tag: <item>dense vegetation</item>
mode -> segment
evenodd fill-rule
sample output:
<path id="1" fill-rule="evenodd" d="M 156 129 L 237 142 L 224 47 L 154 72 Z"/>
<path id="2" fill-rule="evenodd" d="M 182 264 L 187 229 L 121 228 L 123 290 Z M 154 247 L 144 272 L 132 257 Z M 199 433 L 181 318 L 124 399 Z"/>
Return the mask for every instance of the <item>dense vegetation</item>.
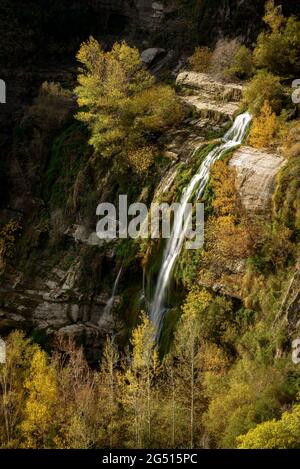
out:
<path id="1" fill-rule="evenodd" d="M 6 448 L 115 448 L 126 447 L 294 448 L 300 445 L 300 418 L 299 414 L 300 370 L 292 361 L 290 343 L 294 333 L 286 319 L 286 296 L 298 270 L 300 231 L 300 169 L 299 108 L 291 99 L 291 82 L 300 72 L 300 21 L 294 16 L 285 17 L 273 1 L 266 2 L 265 25 L 253 49 L 233 38 L 224 38 L 213 44 L 201 41 L 189 61 L 190 67 L 199 73 L 208 72 L 218 81 L 247 82 L 241 107 L 250 110 L 254 118 L 246 143 L 256 148 L 280 153 L 286 161 L 278 176 L 270 214 L 251 216 L 245 210 L 236 187 L 236 173 L 228 164 L 231 154 L 227 154 L 214 165 L 203 199 L 206 206 L 206 235 L 204 248 L 191 252 L 183 251 L 176 267 L 171 307 L 166 317 L 159 348 L 155 343 L 153 326 L 134 298 L 142 267 L 153 283 L 161 261 L 162 243 L 158 241 L 123 241 L 113 245 L 116 271 L 122 265 L 127 277 L 124 281 L 123 302 L 116 313 L 127 321 L 129 345 L 107 338 L 101 360 L 90 367 L 85 356 L 86 351 L 71 340 L 62 339 L 50 344 L 15 330 L 7 335 L 7 363 L 0 366 L 0 446 Z M 81 45 L 77 58 L 80 64 L 78 83 L 73 92 L 52 81 L 44 83 L 33 103 L 26 110 L 14 136 L 13 154 L 38 160 L 38 172 L 44 176 L 34 186 L 36 196 L 44 201 L 43 205 L 33 207 L 29 225 L 22 227 L 18 220 L 9 220 L 0 229 L 0 275 L 4 276 L 14 264 L 29 277 L 41 272 L 40 258 L 47 258 L 49 271 L 60 258 L 69 266 L 77 255 L 81 260 L 81 286 L 84 291 L 80 301 L 89 301 L 99 293 L 99 284 L 115 280 L 99 274 L 106 246 L 66 246 L 66 230 L 70 224 L 83 220 L 88 226 L 94 224 L 96 205 L 102 196 L 114 202 L 119 193 L 128 193 L 129 201 L 150 202 L 170 160 L 163 153 L 162 135 L 181 126 L 186 115 L 172 85 L 159 82 L 143 67 L 138 49 L 117 41 L 109 51 L 92 37 Z M 215 144 L 204 139 L 203 146 L 188 163 L 178 163 L 178 172 L 173 185 L 165 196 L 171 202 L 176 200 L 197 166 Z M 198 1 L 178 1 L 184 15 L 192 7 L 196 17 L 202 6 Z M 226 294 L 222 285 L 229 285 L 234 294 Z M 234 276 L 232 272 L 241 265 L 242 275 Z M 192 32 L 197 38 L 197 29 L 192 21 Z"/>

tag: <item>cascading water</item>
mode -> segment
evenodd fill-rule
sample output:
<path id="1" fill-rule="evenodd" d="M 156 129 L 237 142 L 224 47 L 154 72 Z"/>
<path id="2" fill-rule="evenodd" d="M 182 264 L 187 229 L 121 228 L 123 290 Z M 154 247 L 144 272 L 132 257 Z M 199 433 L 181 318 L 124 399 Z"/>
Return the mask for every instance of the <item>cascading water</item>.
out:
<path id="1" fill-rule="evenodd" d="M 109 318 L 111 314 L 111 311 L 114 305 L 116 293 L 118 285 L 122 270 L 122 267 L 121 267 L 115 280 L 111 296 L 106 305 L 102 316 L 101 317 L 98 324 L 100 326 L 104 319 Z"/>
<path id="2" fill-rule="evenodd" d="M 172 232 L 165 249 L 154 295 L 150 310 L 150 317 L 156 329 L 156 339 L 158 340 L 160 336 L 164 317 L 166 310 L 166 298 L 174 267 L 183 247 L 189 225 L 189 219 L 185 218 L 186 208 L 192 196 L 196 190 L 196 201 L 202 195 L 209 178 L 210 169 L 215 162 L 219 159 L 229 150 L 239 146 L 242 142 L 245 136 L 251 121 L 251 115 L 247 112 L 238 116 L 232 126 L 223 138 L 223 142 L 211 151 L 202 163 L 199 169 L 183 192 L 180 204 L 180 209 L 176 212 Z M 194 153 L 199 149 L 197 148 Z"/>

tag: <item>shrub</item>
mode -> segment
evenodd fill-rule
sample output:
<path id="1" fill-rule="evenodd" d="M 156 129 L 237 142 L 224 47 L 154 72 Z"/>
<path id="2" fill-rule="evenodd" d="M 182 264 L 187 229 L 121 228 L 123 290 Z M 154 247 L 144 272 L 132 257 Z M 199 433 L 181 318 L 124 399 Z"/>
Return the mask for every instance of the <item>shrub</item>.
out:
<path id="1" fill-rule="evenodd" d="M 294 123 L 293 124 L 289 130 L 285 140 L 283 149 L 286 156 L 290 158 L 291 157 L 293 157 L 300 156 L 300 122 L 298 121 Z"/>
<path id="2" fill-rule="evenodd" d="M 207 47 L 196 47 L 194 52 L 193 54 L 188 60 L 191 67 L 194 71 L 202 73 L 208 72 L 210 67 L 211 62 L 212 54 L 211 50 Z"/>
<path id="3" fill-rule="evenodd" d="M 233 58 L 233 62 L 232 63 L 227 70 L 227 75 L 232 78 L 236 78 L 245 79 L 249 78 L 253 76 L 254 70 L 254 66 L 253 62 L 252 53 L 250 49 L 243 45 L 241 45 L 237 50 Z"/>
<path id="4" fill-rule="evenodd" d="M 150 146 L 145 146 L 135 150 L 129 151 L 127 156 L 130 165 L 137 174 L 141 176 L 146 174 L 149 169 L 152 165 L 154 161 L 155 152 L 155 148 Z"/>
<path id="5" fill-rule="evenodd" d="M 291 229 L 295 234 L 300 231 L 300 156 L 296 156 L 290 158 L 280 172 L 277 179 L 277 188 L 274 197 L 274 208 L 278 219 Z"/>
<path id="6" fill-rule="evenodd" d="M 227 39 L 222 39 L 217 42 L 216 47 L 213 52 L 211 59 L 210 72 L 214 75 L 219 79 L 225 79 L 225 80 L 229 78 L 228 71 L 234 62 L 235 57 L 240 46 L 240 44 L 236 38 L 231 40 Z"/>
<path id="7" fill-rule="evenodd" d="M 72 92 L 68 90 L 63 89 L 59 83 L 51 82 L 44 82 L 41 86 L 38 96 L 35 99 L 33 104 L 29 110 L 28 115 L 33 118 L 36 125 L 44 131 L 54 130 L 61 127 L 67 120 L 71 114 L 71 112 L 74 107 L 74 102 Z"/>
<path id="8" fill-rule="evenodd" d="M 265 71 L 261 71 L 256 74 L 247 87 L 244 93 L 244 100 L 245 104 L 249 107 L 250 112 L 256 115 L 259 114 L 265 102 L 268 101 L 273 111 L 277 113 L 281 112 L 284 95 L 284 91 L 282 86 L 281 86 L 279 77 L 277 77 L 270 73 Z"/>

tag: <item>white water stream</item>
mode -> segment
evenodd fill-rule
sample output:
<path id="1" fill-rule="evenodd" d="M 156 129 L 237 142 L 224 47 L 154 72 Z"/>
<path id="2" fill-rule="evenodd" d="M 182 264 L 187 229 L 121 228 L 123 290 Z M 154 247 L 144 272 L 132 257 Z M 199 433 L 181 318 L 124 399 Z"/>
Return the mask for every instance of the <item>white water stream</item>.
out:
<path id="1" fill-rule="evenodd" d="M 104 311 L 100 318 L 98 325 L 101 326 L 103 322 L 110 319 L 111 317 L 111 312 L 115 302 L 115 298 L 118 286 L 118 285 L 122 270 L 122 267 L 121 267 L 115 280 L 111 296 L 108 301 L 104 309 Z"/>
<path id="2" fill-rule="evenodd" d="M 251 122 L 251 115 L 247 112 L 238 116 L 235 120 L 232 126 L 223 138 L 223 142 L 212 150 L 206 157 L 184 191 L 180 203 L 181 205 L 175 216 L 171 235 L 166 245 L 153 299 L 151 304 L 150 313 L 150 317 L 156 329 L 156 339 L 159 340 L 161 332 L 164 316 L 167 310 L 166 299 L 174 268 L 183 247 L 189 225 L 189 220 L 185 215 L 187 205 L 196 191 L 196 201 L 202 196 L 206 185 L 209 179 L 210 170 L 213 164 L 225 154 L 229 150 L 239 146 L 242 143 Z M 199 149 L 197 148 L 194 153 Z"/>

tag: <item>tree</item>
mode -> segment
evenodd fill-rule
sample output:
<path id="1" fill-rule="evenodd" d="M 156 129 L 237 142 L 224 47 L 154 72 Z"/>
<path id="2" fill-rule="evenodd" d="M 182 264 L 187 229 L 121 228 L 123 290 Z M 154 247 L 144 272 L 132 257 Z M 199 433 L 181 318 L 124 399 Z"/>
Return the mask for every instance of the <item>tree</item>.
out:
<path id="1" fill-rule="evenodd" d="M 226 265 L 230 271 L 230 267 L 234 261 L 239 261 L 248 257 L 255 246 L 257 234 L 255 225 L 249 220 L 241 204 L 236 185 L 236 178 L 235 171 L 229 168 L 225 161 L 217 161 L 212 169 L 211 176 L 211 186 L 214 196 L 212 202 L 213 214 L 208 220 L 206 232 L 206 238 L 204 258 L 204 262 L 214 268 L 215 273 L 224 272 Z"/>
<path id="2" fill-rule="evenodd" d="M 55 447 L 80 449 L 95 447 L 99 440 L 99 434 L 104 425 L 102 418 L 101 406 L 97 397 L 96 379 L 95 372 L 90 369 L 84 356 L 83 349 L 78 347 L 73 340 L 60 337 L 57 341 L 57 346 L 61 353 L 52 354 L 50 364 L 56 370 L 57 384 L 59 391 L 59 398 L 55 406 L 55 416 L 52 421 L 55 422 L 55 429 L 53 441 Z"/>
<path id="3" fill-rule="evenodd" d="M 244 100 L 245 104 L 249 107 L 250 111 L 255 115 L 259 114 L 265 102 L 268 101 L 273 111 L 279 114 L 281 110 L 284 97 L 283 87 L 281 86 L 279 77 L 273 75 L 273 74 L 264 70 L 258 72 L 254 77 L 246 88 L 244 94 Z"/>
<path id="4" fill-rule="evenodd" d="M 187 429 L 181 432 L 185 440 L 180 444 L 187 444 L 191 448 L 201 445 L 201 421 L 200 417 L 203 409 L 203 401 L 201 393 L 201 336 L 200 332 L 201 328 L 200 314 L 206 310 L 211 300 L 210 294 L 204 290 L 196 288 L 191 290 L 183 307 L 183 313 L 175 335 L 173 347 L 171 354 L 174 369 L 173 384 L 173 400 L 175 395 L 177 396 L 177 405 L 181 411 L 181 419 L 180 426 Z"/>
<path id="5" fill-rule="evenodd" d="M 134 329 L 131 340 L 132 350 L 131 364 L 126 368 L 124 377 L 125 381 L 123 384 L 124 388 L 123 394 L 121 400 L 127 416 L 128 433 L 131 440 L 130 445 L 135 448 L 140 448 L 151 445 L 152 438 L 152 421 L 156 411 L 154 382 L 160 371 L 157 349 L 155 343 L 155 329 L 149 318 L 143 313 L 141 313 L 141 323 Z"/>
<path id="6" fill-rule="evenodd" d="M 56 373 L 54 367 L 50 364 L 46 353 L 39 349 L 33 354 L 29 375 L 24 384 L 28 394 L 25 405 L 24 418 L 20 426 L 24 447 L 29 448 L 45 448 L 53 446 L 52 438 L 55 434 L 55 422 L 54 418 L 55 412 L 55 406 L 59 397 Z"/>
<path id="7" fill-rule="evenodd" d="M 265 69 L 273 73 L 289 75 L 293 73 L 297 74 L 300 69 L 300 22 L 294 17 L 287 18 L 283 17 L 280 7 L 276 6 L 274 0 L 268 0 L 266 4 L 266 13 L 264 17 L 264 21 L 268 27 L 267 31 L 263 32 L 258 36 L 257 45 L 254 51 L 254 61 L 257 67 Z"/>
<path id="8" fill-rule="evenodd" d="M 268 101 L 265 101 L 260 113 L 257 117 L 254 118 L 249 136 L 249 140 L 251 145 L 257 148 L 264 148 L 272 146 L 276 143 L 276 139 L 279 128 L 279 122 L 276 115 L 273 111 Z"/>
<path id="9" fill-rule="evenodd" d="M 30 339 L 25 338 L 24 332 L 19 331 L 14 331 L 6 338 L 6 363 L 0 366 L 0 392 L 1 396 L 0 407 L 0 446 L 11 448 L 20 446 L 20 437 L 19 426 L 24 416 L 25 398 L 25 392 L 24 383 L 29 378 L 31 360 L 33 355 L 37 350 L 37 346 L 31 343 Z"/>
<path id="10" fill-rule="evenodd" d="M 146 174 L 154 162 L 155 148 L 152 146 L 145 146 L 128 152 L 127 156 L 129 163 L 135 172 L 141 176 Z"/>
<path id="11" fill-rule="evenodd" d="M 139 148 L 147 147 L 152 133 L 159 133 L 164 128 L 174 124 L 182 117 L 181 107 L 174 92 L 168 85 L 155 85 L 154 77 L 143 68 L 139 52 L 136 48 L 129 47 L 125 42 L 115 43 L 111 51 L 105 52 L 97 41 L 91 37 L 87 42 L 83 43 L 77 55 L 77 59 L 82 65 L 78 78 L 79 85 L 76 89 L 80 111 L 77 115 L 78 119 L 88 124 L 91 130 L 90 144 L 94 147 L 95 151 L 105 157 L 112 157 L 120 154 L 126 158 Z M 134 167 L 138 167 L 135 161 Z"/>
<path id="12" fill-rule="evenodd" d="M 239 436 L 237 439 L 239 449 L 298 449 L 300 445 L 300 405 L 296 404 L 290 412 L 284 412 L 279 420 L 273 420 L 261 423 L 244 435 Z"/>
<path id="13" fill-rule="evenodd" d="M 227 74 L 230 78 L 234 78 L 247 79 L 254 75 L 254 67 L 252 54 L 251 50 L 246 47 L 245 45 L 241 45 L 237 50 L 230 65 L 227 70 Z"/>
<path id="14" fill-rule="evenodd" d="M 119 409 L 118 400 L 120 398 L 119 393 L 119 385 L 120 377 L 117 368 L 120 358 L 117 348 L 112 338 L 107 337 L 107 339 L 103 353 L 100 372 L 98 375 L 97 384 L 97 392 L 101 407 L 101 412 L 98 418 L 102 420 L 101 433 L 104 435 L 100 438 L 101 446 L 113 448 L 117 446 L 118 440 L 118 428 L 120 428 L 120 417 L 118 413 Z"/>

